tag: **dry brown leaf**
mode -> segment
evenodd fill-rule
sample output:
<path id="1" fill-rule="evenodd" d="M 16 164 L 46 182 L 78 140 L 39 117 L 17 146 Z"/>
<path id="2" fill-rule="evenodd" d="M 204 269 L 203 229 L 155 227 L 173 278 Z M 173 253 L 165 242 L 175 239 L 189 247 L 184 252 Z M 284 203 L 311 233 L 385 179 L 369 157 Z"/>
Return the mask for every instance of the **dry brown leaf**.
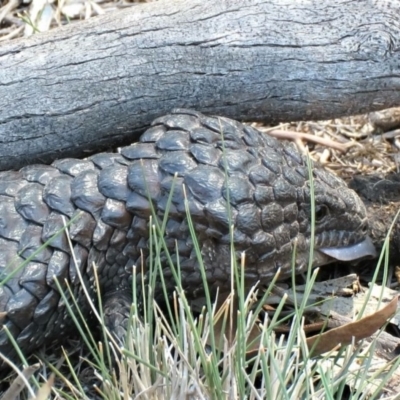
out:
<path id="1" fill-rule="evenodd" d="M 358 341 L 370 337 L 386 323 L 395 313 L 397 309 L 399 296 L 395 296 L 388 304 L 381 309 L 357 321 L 348 323 L 330 330 L 321 334 L 313 336 L 307 339 L 307 344 L 310 351 L 310 356 L 314 357 L 331 350 L 338 346 L 352 343 L 353 340 Z M 236 313 L 229 313 L 229 304 L 225 303 L 217 312 L 214 321 L 214 331 L 216 344 L 220 344 L 219 350 L 223 351 L 224 338 L 227 338 L 230 346 L 235 337 L 235 333 L 237 328 L 237 322 Z M 256 352 L 260 350 L 260 337 L 261 331 L 257 325 L 254 324 L 247 336 L 247 349 L 246 353 L 251 357 Z M 317 323 L 309 325 L 307 331 L 314 329 L 318 325 L 325 325 Z"/>
<path id="2" fill-rule="evenodd" d="M 393 316 L 397 309 L 399 296 L 395 296 L 386 306 L 374 313 L 359 320 L 328 331 L 322 334 L 311 337 L 307 339 L 307 344 L 310 351 L 310 355 L 314 357 L 323 353 L 331 350 L 337 346 L 340 345 L 350 344 L 354 338 L 355 342 L 371 336 L 387 322 L 389 318 Z"/>

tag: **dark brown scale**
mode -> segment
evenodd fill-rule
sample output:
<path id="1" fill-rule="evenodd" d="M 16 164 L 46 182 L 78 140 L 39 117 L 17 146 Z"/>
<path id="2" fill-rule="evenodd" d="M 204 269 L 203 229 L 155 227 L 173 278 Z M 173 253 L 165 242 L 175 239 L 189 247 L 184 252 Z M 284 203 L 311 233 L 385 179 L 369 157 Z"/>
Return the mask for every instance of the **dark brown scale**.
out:
<path id="1" fill-rule="evenodd" d="M 13 198 L 6 196 L 0 196 L 0 237 L 7 239 L 19 241 L 27 226 L 28 222 L 16 211 L 15 207 L 15 203 Z"/>
<path id="2" fill-rule="evenodd" d="M 150 142 L 148 143 L 153 143 L 155 142 L 162 137 L 166 132 L 166 127 L 162 125 L 158 125 L 151 127 L 144 132 L 140 138 L 140 142 L 145 143 Z M 123 148 L 120 153 L 123 154 Z"/>
<path id="3" fill-rule="evenodd" d="M 185 150 L 185 151 L 189 150 L 190 142 L 190 138 L 187 133 L 188 132 L 182 131 L 176 131 L 170 130 L 168 135 L 166 135 L 159 139 L 157 142 L 156 148 L 159 150 L 176 151 Z"/>
<path id="4" fill-rule="evenodd" d="M 15 197 L 15 196 L 21 188 L 28 184 L 28 181 L 20 179 L 22 178 L 21 173 L 16 171 L 6 171 L 4 172 L 0 172 L 0 195 L 10 196 L 11 197 Z"/>
<path id="5" fill-rule="evenodd" d="M 55 168 L 51 166 L 45 165 L 31 165 L 25 167 L 20 170 L 20 172 L 24 179 L 30 182 L 34 182 L 39 183 L 43 185 L 47 184 L 53 178 L 60 175 L 60 172 Z"/>
<path id="6" fill-rule="evenodd" d="M 225 118 L 207 117 L 192 110 L 175 110 L 169 115 L 157 119 L 136 144 L 121 149 L 120 153 L 100 153 L 85 160 L 67 159 L 55 161 L 52 166 L 34 165 L 23 168 L 20 172 L 10 171 L 0 173 L 0 273 L 3 280 L 9 272 L 14 273 L 0 288 L 0 303 L 1 323 L 7 327 L 25 352 L 30 352 L 45 342 L 65 337 L 74 329 L 56 280 L 64 292 L 67 279 L 86 319 L 91 311 L 81 286 L 80 273 L 92 299 L 96 301 L 93 266 L 97 266 L 107 323 L 118 334 L 123 331 L 129 309 L 133 266 L 149 262 L 149 231 L 148 220 L 151 215 L 151 201 L 158 218 L 162 219 L 174 186 L 164 238 L 174 261 L 179 257 L 175 252 L 178 245 L 183 288 L 187 291 L 189 298 L 203 295 L 202 280 L 186 216 L 183 186 L 186 190 L 189 208 L 204 261 L 206 275 L 213 292 L 219 287 L 222 294 L 230 289 L 231 225 L 235 227 L 233 235 L 236 254 L 246 251 L 246 285 L 269 283 L 279 267 L 282 279 L 291 275 L 292 252 L 295 239 L 297 244 L 296 272 L 301 272 L 307 266 L 310 234 L 310 193 L 306 162 L 293 144 L 281 142 L 250 127 Z M 316 225 L 316 246 L 341 246 L 363 240 L 366 223 L 366 213 L 362 201 L 338 178 L 316 165 L 314 172 L 316 204 L 329 208 L 330 214 Z M 5 333 L 0 331 L 0 351 L 7 356 L 15 356 Z M 176 286 L 167 262 L 164 262 L 164 276 L 169 290 Z M 71 250 L 65 233 L 52 237 L 67 224 L 76 260 L 71 257 Z M 43 243 L 50 240 L 50 246 L 33 255 Z M 31 260 L 19 271 L 18 266 L 31 255 Z M 156 290 L 156 296 L 162 296 L 162 290 Z"/>
<path id="7" fill-rule="evenodd" d="M 128 211 L 125 206 L 126 203 L 112 199 L 107 199 L 107 200 L 101 214 L 101 220 L 106 224 L 112 227 L 118 227 L 124 230 L 129 228 L 131 224 L 133 216 Z"/>
<path id="8" fill-rule="evenodd" d="M 58 160 L 54 161 L 52 165 L 57 168 L 61 172 L 67 174 L 74 177 L 85 171 L 91 171 L 95 169 L 93 162 L 88 160 L 68 159 Z"/>
<path id="9" fill-rule="evenodd" d="M 51 315 L 55 312 L 59 302 L 60 298 L 60 294 L 54 290 L 50 290 L 37 305 L 34 313 L 33 318 L 34 322 L 40 325 L 44 324 L 50 319 Z"/>
<path id="10" fill-rule="evenodd" d="M 93 236 L 96 225 L 96 221 L 94 217 L 90 213 L 83 211 L 77 211 L 75 218 L 73 217 L 70 225 L 69 226 L 69 235 L 73 242 L 76 242 L 90 250 L 92 244 Z"/>
<path id="11" fill-rule="evenodd" d="M 121 154 L 125 157 L 130 160 L 145 159 L 157 159 L 161 157 L 153 143 L 137 143 L 137 144 L 130 146 L 121 149 Z"/>
<path id="12" fill-rule="evenodd" d="M 49 289 L 46 283 L 46 266 L 40 263 L 34 262 L 30 262 L 24 267 L 23 272 L 19 280 L 20 285 L 34 295 L 40 300 L 46 295 Z"/>
<path id="13" fill-rule="evenodd" d="M 94 247 L 100 251 L 105 251 L 109 248 L 109 244 L 112 236 L 114 232 L 114 228 L 109 225 L 105 224 L 101 219 L 97 221 L 96 227 L 93 234 L 93 235 L 92 239 Z"/>
<path id="14" fill-rule="evenodd" d="M 86 170 L 76 176 L 71 185 L 71 200 L 79 209 L 84 210 L 92 214 L 97 220 L 101 213 L 107 198 L 100 193 L 98 185 L 98 171 Z"/>
<path id="15" fill-rule="evenodd" d="M 51 179 L 45 187 L 42 194 L 42 197 L 45 203 L 53 210 L 63 214 L 70 217 L 74 214 L 75 210 L 75 206 L 71 200 L 71 185 L 73 178 L 67 175 L 60 175 Z"/>
<path id="16" fill-rule="evenodd" d="M 50 210 L 48 206 L 42 201 L 43 191 L 43 186 L 39 184 L 35 183 L 29 183 L 19 190 L 16 196 L 15 201 L 15 209 L 24 219 L 38 224 L 43 225 L 48 217 Z"/>
<path id="17" fill-rule="evenodd" d="M 66 235 L 61 235 L 55 236 L 58 232 L 63 230 L 67 222 L 64 216 L 54 211 L 50 213 L 48 218 L 43 227 L 41 237 L 43 242 L 48 242 L 46 241 L 52 240 L 51 247 L 68 253 L 69 249 L 68 241 Z"/>
<path id="18" fill-rule="evenodd" d="M 117 153 L 98 153 L 98 154 L 91 156 L 90 159 L 99 169 L 104 169 L 113 165 L 120 165 L 120 164 L 124 165 L 126 162 L 126 160 L 121 154 Z"/>
<path id="19" fill-rule="evenodd" d="M 41 238 L 43 228 L 38 225 L 32 224 L 27 226 L 27 227 L 22 235 L 18 245 L 18 254 L 26 260 L 29 256 L 34 261 L 36 261 L 44 263 L 48 263 L 50 258 L 52 254 L 52 250 L 50 247 L 46 247 L 40 250 L 39 249 L 44 243 Z"/>
<path id="20" fill-rule="evenodd" d="M 219 162 L 221 154 L 219 150 L 214 148 L 210 148 L 210 147 L 203 144 L 197 143 L 199 144 L 194 144 L 190 146 L 190 152 L 194 158 L 198 163 L 213 166 L 217 166 Z"/>

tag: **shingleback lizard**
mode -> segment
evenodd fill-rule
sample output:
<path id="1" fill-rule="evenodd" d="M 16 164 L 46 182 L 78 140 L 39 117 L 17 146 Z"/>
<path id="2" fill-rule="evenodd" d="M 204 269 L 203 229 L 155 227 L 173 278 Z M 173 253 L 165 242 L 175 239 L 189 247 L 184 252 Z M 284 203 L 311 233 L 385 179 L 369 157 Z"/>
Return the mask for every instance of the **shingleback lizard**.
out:
<path id="1" fill-rule="evenodd" d="M 0 321 L 13 334 L 23 351 L 29 353 L 46 342 L 64 337 L 74 328 L 55 282 L 56 276 L 64 289 L 68 280 L 84 315 L 90 313 L 77 273 L 78 268 L 91 295 L 95 300 L 93 266 L 97 265 L 104 307 L 108 325 L 116 331 L 126 318 L 123 308 L 130 306 L 132 267 L 141 265 L 141 255 L 148 257 L 149 218 L 151 214 L 150 199 L 158 216 L 163 217 L 172 185 L 174 189 L 165 234 L 167 247 L 174 258 L 178 247 L 183 287 L 190 297 L 201 296 L 202 280 L 188 227 L 183 197 L 184 186 L 191 215 L 204 260 L 208 283 L 212 289 L 230 290 L 230 222 L 234 227 L 234 246 L 237 253 L 246 252 L 245 285 L 269 283 L 279 268 L 282 279 L 291 275 L 292 251 L 297 241 L 296 274 L 307 268 L 310 242 L 310 188 L 306 161 L 293 144 L 279 141 L 250 127 L 226 118 L 205 116 L 197 112 L 179 109 L 166 116 L 156 119 L 136 144 L 121 149 L 119 153 L 101 153 L 84 160 L 62 158 L 51 165 L 30 165 L 19 170 L 0 173 L 0 265 L 2 278 L 14 270 L 14 275 L 0 287 Z M 323 265 L 335 259 L 353 259 L 373 254 L 373 247 L 366 236 L 367 220 L 365 207 L 357 195 L 341 179 L 316 164 L 313 173 L 316 207 L 314 266 Z M 63 216 L 67 222 L 73 219 L 69 231 L 76 260 L 75 265 L 65 232 L 54 238 L 48 247 L 36 251 L 64 226 Z M 14 351 L 3 329 L 0 333 L 0 353 L 14 357 Z M 176 285 L 166 262 L 163 276 L 171 291 Z M 22 270 L 16 268 L 29 257 L 33 257 Z"/>

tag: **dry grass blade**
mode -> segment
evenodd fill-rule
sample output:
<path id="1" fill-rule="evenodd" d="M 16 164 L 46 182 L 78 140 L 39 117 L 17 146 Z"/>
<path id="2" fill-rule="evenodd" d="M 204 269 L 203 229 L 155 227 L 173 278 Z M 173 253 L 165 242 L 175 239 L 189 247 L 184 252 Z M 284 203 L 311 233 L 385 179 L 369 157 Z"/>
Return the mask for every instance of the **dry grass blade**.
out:
<path id="1" fill-rule="evenodd" d="M 38 391 L 36 396 L 34 400 L 46 400 L 50 396 L 51 390 L 54 384 L 55 378 L 54 372 L 53 374 L 51 374 L 48 380 L 42 385 Z"/>
<path id="2" fill-rule="evenodd" d="M 24 368 L 20 374 L 13 382 L 8 389 L 1 398 L 1 400 L 14 400 L 18 398 L 20 394 L 27 386 L 27 382 L 30 377 L 39 369 L 39 363 L 31 366 Z"/>
<path id="3" fill-rule="evenodd" d="M 8 14 L 18 7 L 20 3 L 18 0 L 10 0 L 7 4 L 0 8 L 0 24 Z"/>
<path id="4" fill-rule="evenodd" d="M 335 149 L 341 152 L 346 152 L 350 147 L 358 145 L 357 142 L 351 141 L 344 143 L 340 143 L 331 139 L 324 138 L 309 134 L 298 132 L 286 130 L 277 129 L 273 129 L 268 131 L 270 135 L 282 140 L 287 139 L 296 141 L 299 140 L 311 142 L 320 144 L 325 146 L 329 148 Z"/>

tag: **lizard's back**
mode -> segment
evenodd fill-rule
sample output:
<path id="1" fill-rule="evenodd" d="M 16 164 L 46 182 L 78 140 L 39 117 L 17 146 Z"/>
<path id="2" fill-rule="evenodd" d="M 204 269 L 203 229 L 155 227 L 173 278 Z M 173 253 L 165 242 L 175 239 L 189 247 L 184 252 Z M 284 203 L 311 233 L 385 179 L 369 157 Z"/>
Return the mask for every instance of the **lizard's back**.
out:
<path id="1" fill-rule="evenodd" d="M 179 256 L 183 288 L 193 297 L 202 294 L 202 279 L 187 220 L 184 199 L 185 193 L 204 261 L 208 283 L 212 289 L 230 290 L 230 226 L 234 225 L 233 238 L 236 253 L 246 252 L 246 284 L 250 286 L 259 280 L 268 283 L 280 267 L 282 279 L 291 275 L 292 252 L 295 240 L 297 252 L 296 274 L 307 267 L 310 242 L 310 188 L 306 162 L 293 144 L 279 141 L 252 128 L 226 118 L 210 117 L 189 110 L 177 110 L 159 119 L 141 136 L 140 142 L 121 149 L 120 153 L 100 153 L 86 160 L 66 159 L 54 162 L 51 166 L 33 165 L 20 170 L 0 173 L 0 267 L 3 279 L 10 272 L 14 275 L 0 287 L 1 323 L 7 327 L 23 350 L 30 352 L 49 340 L 58 339 L 74 329 L 55 280 L 65 289 L 68 281 L 85 316 L 90 312 L 79 278 L 78 269 L 91 297 L 95 300 L 93 265 L 97 266 L 102 296 L 131 292 L 132 268 L 146 262 L 149 252 L 149 220 L 153 210 L 161 220 L 168 208 L 168 220 L 165 231 L 165 241 L 173 259 Z M 353 245 L 365 239 L 367 224 L 366 211 L 360 199 L 344 182 L 317 165 L 313 172 L 316 204 L 316 250 Z M 8 356 L 14 354 L 4 330 L 0 334 L 0 352 Z M 167 262 L 163 262 L 165 279 L 170 290 L 176 286 Z M 321 265 L 331 260 L 325 253 L 315 251 L 315 265 Z M 74 257 L 63 228 L 68 225 Z"/>

